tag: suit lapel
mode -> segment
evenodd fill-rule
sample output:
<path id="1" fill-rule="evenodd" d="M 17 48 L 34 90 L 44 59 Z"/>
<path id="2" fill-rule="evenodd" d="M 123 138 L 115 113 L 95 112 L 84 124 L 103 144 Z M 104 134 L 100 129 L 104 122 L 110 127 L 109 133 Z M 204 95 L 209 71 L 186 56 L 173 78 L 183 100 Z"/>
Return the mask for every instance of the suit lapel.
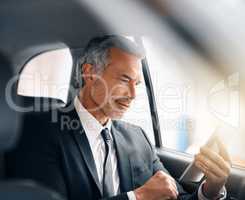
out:
<path id="1" fill-rule="evenodd" d="M 80 151 L 89 171 L 93 178 L 102 196 L 102 186 L 99 181 L 99 180 L 95 163 L 93 155 L 90 147 L 89 142 L 86 135 L 84 130 L 80 122 L 80 120 L 77 114 L 75 108 L 72 113 L 73 117 L 73 119 L 78 120 L 79 120 L 80 128 L 76 130 L 74 130 L 74 133 L 73 133 L 76 144 L 77 144 Z"/>
<path id="2" fill-rule="evenodd" d="M 120 184 L 121 192 L 127 192 L 133 189 L 132 178 L 131 167 L 129 155 L 129 152 L 127 148 L 127 144 L 125 140 L 122 136 L 122 133 L 118 131 L 113 121 L 111 129 L 113 137 L 114 137 L 114 141 L 116 149 L 117 157 L 118 161 L 118 165 L 120 180 Z"/>

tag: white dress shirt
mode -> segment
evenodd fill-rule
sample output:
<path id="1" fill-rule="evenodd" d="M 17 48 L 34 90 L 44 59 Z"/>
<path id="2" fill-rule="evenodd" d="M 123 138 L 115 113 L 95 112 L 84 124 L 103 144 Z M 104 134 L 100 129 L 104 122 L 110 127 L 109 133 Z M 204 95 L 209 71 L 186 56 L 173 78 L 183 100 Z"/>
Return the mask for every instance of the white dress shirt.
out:
<path id="1" fill-rule="evenodd" d="M 99 180 L 102 185 L 103 171 L 103 165 L 105 157 L 105 146 L 104 141 L 100 133 L 104 128 L 108 128 L 112 141 L 111 151 L 110 156 L 112 167 L 112 173 L 113 185 L 114 195 L 116 195 L 120 193 L 120 189 L 119 185 L 120 183 L 117 164 L 118 165 L 116 154 L 116 152 L 111 131 L 111 120 L 109 120 L 105 126 L 102 126 L 83 106 L 77 96 L 76 96 L 74 100 L 74 105 L 79 117 L 84 130 L 89 142 L 90 148 L 91 148 L 96 167 Z M 198 194 L 198 199 L 201 200 L 208 200 L 203 194 L 201 189 L 202 185 L 199 187 Z M 131 191 L 127 193 L 129 200 L 137 200 L 133 191 Z"/>

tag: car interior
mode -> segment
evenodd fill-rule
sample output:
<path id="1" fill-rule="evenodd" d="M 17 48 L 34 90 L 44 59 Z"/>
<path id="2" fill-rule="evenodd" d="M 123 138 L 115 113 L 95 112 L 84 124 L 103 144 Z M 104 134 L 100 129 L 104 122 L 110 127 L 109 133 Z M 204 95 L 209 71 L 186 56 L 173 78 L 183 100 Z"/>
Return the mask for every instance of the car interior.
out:
<path id="1" fill-rule="evenodd" d="M 243 122 L 245 115 L 243 110 L 245 73 L 243 65 L 245 48 L 243 44 L 245 34 L 245 27 L 243 23 L 245 6 L 244 2 L 240 1 L 231 2 L 223 0 L 218 2 L 187 0 L 180 1 L 172 0 L 163 1 L 159 0 L 127 1 L 120 0 L 116 2 L 112 0 L 56 0 L 50 1 L 46 0 L 40 1 L 26 0 L 22 1 L 12 0 L 2 0 L 0 4 L 0 102 L 0 122 L 0 199 L 64 199 L 61 195 L 32 180 L 15 180 L 8 178 L 7 167 L 5 163 L 4 154 L 12 150 L 21 136 L 22 122 L 30 108 L 37 108 L 36 112 L 44 112 L 71 103 L 78 91 L 79 87 L 80 72 L 79 59 L 84 48 L 89 39 L 97 35 L 114 34 L 124 35 L 133 39 L 137 44 L 142 46 L 149 55 L 154 53 L 174 55 L 177 60 L 182 61 L 181 66 L 190 65 L 183 70 L 187 77 L 195 78 L 202 88 L 209 83 L 203 77 L 209 73 L 203 69 L 198 70 L 198 63 L 203 62 L 211 72 L 216 73 L 234 80 L 234 77 L 229 75 L 239 73 L 239 86 L 231 87 L 239 90 L 239 121 L 237 137 L 240 142 L 238 157 L 234 158 L 237 162 L 232 164 L 231 174 L 226 185 L 227 193 L 227 199 L 245 199 L 245 172 L 244 143 L 245 139 Z M 142 123 L 151 126 L 149 135 L 151 142 L 155 145 L 157 153 L 161 161 L 173 177 L 178 180 L 186 169 L 193 162 L 193 154 L 190 149 L 185 151 L 175 142 L 176 146 L 172 148 L 172 143 L 167 141 L 168 134 L 173 134 L 167 131 L 163 133 L 161 117 L 162 115 L 158 105 L 158 92 L 155 88 L 155 82 L 151 58 L 146 56 L 142 61 L 142 70 L 147 98 L 149 111 L 148 116 L 150 120 Z M 39 93 L 34 95 L 17 92 L 21 82 L 21 74 L 31 61 L 41 56 L 56 51 L 65 51 L 71 58 L 70 66 L 64 64 L 63 68 L 55 64 L 58 70 L 67 68 L 71 69 L 67 75 L 65 99 Z M 193 192 L 200 183 L 187 180 L 180 180 L 187 192 Z M 196 115 L 201 114 L 196 107 L 201 106 L 194 103 L 190 103 Z M 157 45 L 156 51 L 149 49 L 147 44 L 153 48 Z M 53 61 L 58 61 L 61 57 L 52 57 Z M 162 68 L 170 67 L 166 61 Z M 173 66 L 177 66 L 175 60 L 171 60 Z M 151 38 L 151 44 L 144 38 Z M 203 117 L 201 122 L 210 120 Z M 34 120 L 39 120 L 38 114 Z M 237 147 L 233 143 L 232 149 Z M 46 65 L 40 64 L 40 68 Z M 218 117 L 217 112 L 213 112 Z M 228 120 L 232 118 L 224 118 Z M 177 137 L 173 136 L 173 140 Z"/>

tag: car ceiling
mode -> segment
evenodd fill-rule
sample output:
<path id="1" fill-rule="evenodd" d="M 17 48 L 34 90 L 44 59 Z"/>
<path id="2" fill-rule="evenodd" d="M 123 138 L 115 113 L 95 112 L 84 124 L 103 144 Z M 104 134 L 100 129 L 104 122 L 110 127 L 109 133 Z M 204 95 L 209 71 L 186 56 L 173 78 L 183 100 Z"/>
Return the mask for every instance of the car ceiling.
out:
<path id="1" fill-rule="evenodd" d="M 49 49 L 63 48 L 66 45 L 73 48 L 80 47 L 84 45 L 84 44 L 91 36 L 106 33 L 106 30 L 101 21 L 92 14 L 80 4 L 73 0 L 63 0 L 53 1 L 47 0 L 37 1 L 25 0 L 21 1 L 17 0 L 6 0 L 1 1 L 0 12 L 0 22 L 1 26 L 0 35 L 0 54 L 5 55 L 12 63 L 18 69 L 32 56 Z"/>
<path id="2" fill-rule="evenodd" d="M 32 0 L 2 0 L 0 3 L 0 54 L 10 61 L 14 70 L 18 73 L 26 62 L 32 57 L 42 52 L 67 46 L 71 48 L 82 48 L 89 39 L 94 36 L 106 34 L 117 34 L 115 33 L 130 35 L 147 34 L 158 29 L 159 23 L 162 24 L 161 12 L 157 11 L 156 7 L 148 0 L 120 0 L 116 1 L 112 0 L 101 1 L 95 0 L 44 0 L 40 1 Z M 162 32 L 158 31 L 160 38 L 162 38 Z"/>
<path id="3" fill-rule="evenodd" d="M 19 72 L 24 63 L 33 56 L 44 51 L 63 47 L 67 45 L 72 48 L 82 48 L 89 39 L 94 36 L 109 33 L 149 35 L 154 36 L 156 42 L 162 44 L 166 43 L 165 30 L 164 22 L 168 21 L 163 16 L 167 14 L 169 18 L 173 19 L 183 26 L 180 28 L 188 31 L 201 46 L 201 52 L 204 48 L 210 53 L 209 58 L 215 55 L 213 59 L 223 65 L 233 65 L 239 63 L 243 64 L 244 59 L 243 52 L 244 47 L 241 42 L 244 34 L 244 29 L 239 24 L 244 12 L 239 6 L 232 8 L 226 4 L 227 8 L 223 7 L 223 12 L 233 11 L 238 16 L 231 18 L 224 18 L 222 14 L 219 19 L 216 10 L 211 9 L 207 15 L 203 1 L 185 0 L 181 3 L 177 0 L 100 0 L 44 0 L 40 1 L 32 0 L 1 0 L 0 5 L 0 54 L 12 63 L 15 71 Z M 226 30 L 227 34 L 221 34 L 219 30 Z M 206 24 L 210 27 L 207 29 L 201 24 Z M 217 28 L 221 23 L 225 27 Z M 181 12 L 187 8 L 189 12 Z M 239 28 L 239 31 L 235 32 L 233 30 Z M 197 10 L 196 4 L 200 5 Z M 224 22 L 230 20 L 229 24 Z"/>

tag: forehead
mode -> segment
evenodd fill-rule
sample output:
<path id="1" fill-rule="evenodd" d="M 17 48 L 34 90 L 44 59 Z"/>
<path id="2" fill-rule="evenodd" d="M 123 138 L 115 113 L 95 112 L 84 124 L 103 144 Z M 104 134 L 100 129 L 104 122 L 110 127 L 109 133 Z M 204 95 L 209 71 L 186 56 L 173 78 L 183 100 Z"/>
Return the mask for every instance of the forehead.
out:
<path id="1" fill-rule="evenodd" d="M 109 51 L 109 56 L 110 70 L 116 71 L 119 72 L 138 73 L 141 71 L 141 59 L 135 55 L 128 53 L 118 48 L 110 48 Z"/>

